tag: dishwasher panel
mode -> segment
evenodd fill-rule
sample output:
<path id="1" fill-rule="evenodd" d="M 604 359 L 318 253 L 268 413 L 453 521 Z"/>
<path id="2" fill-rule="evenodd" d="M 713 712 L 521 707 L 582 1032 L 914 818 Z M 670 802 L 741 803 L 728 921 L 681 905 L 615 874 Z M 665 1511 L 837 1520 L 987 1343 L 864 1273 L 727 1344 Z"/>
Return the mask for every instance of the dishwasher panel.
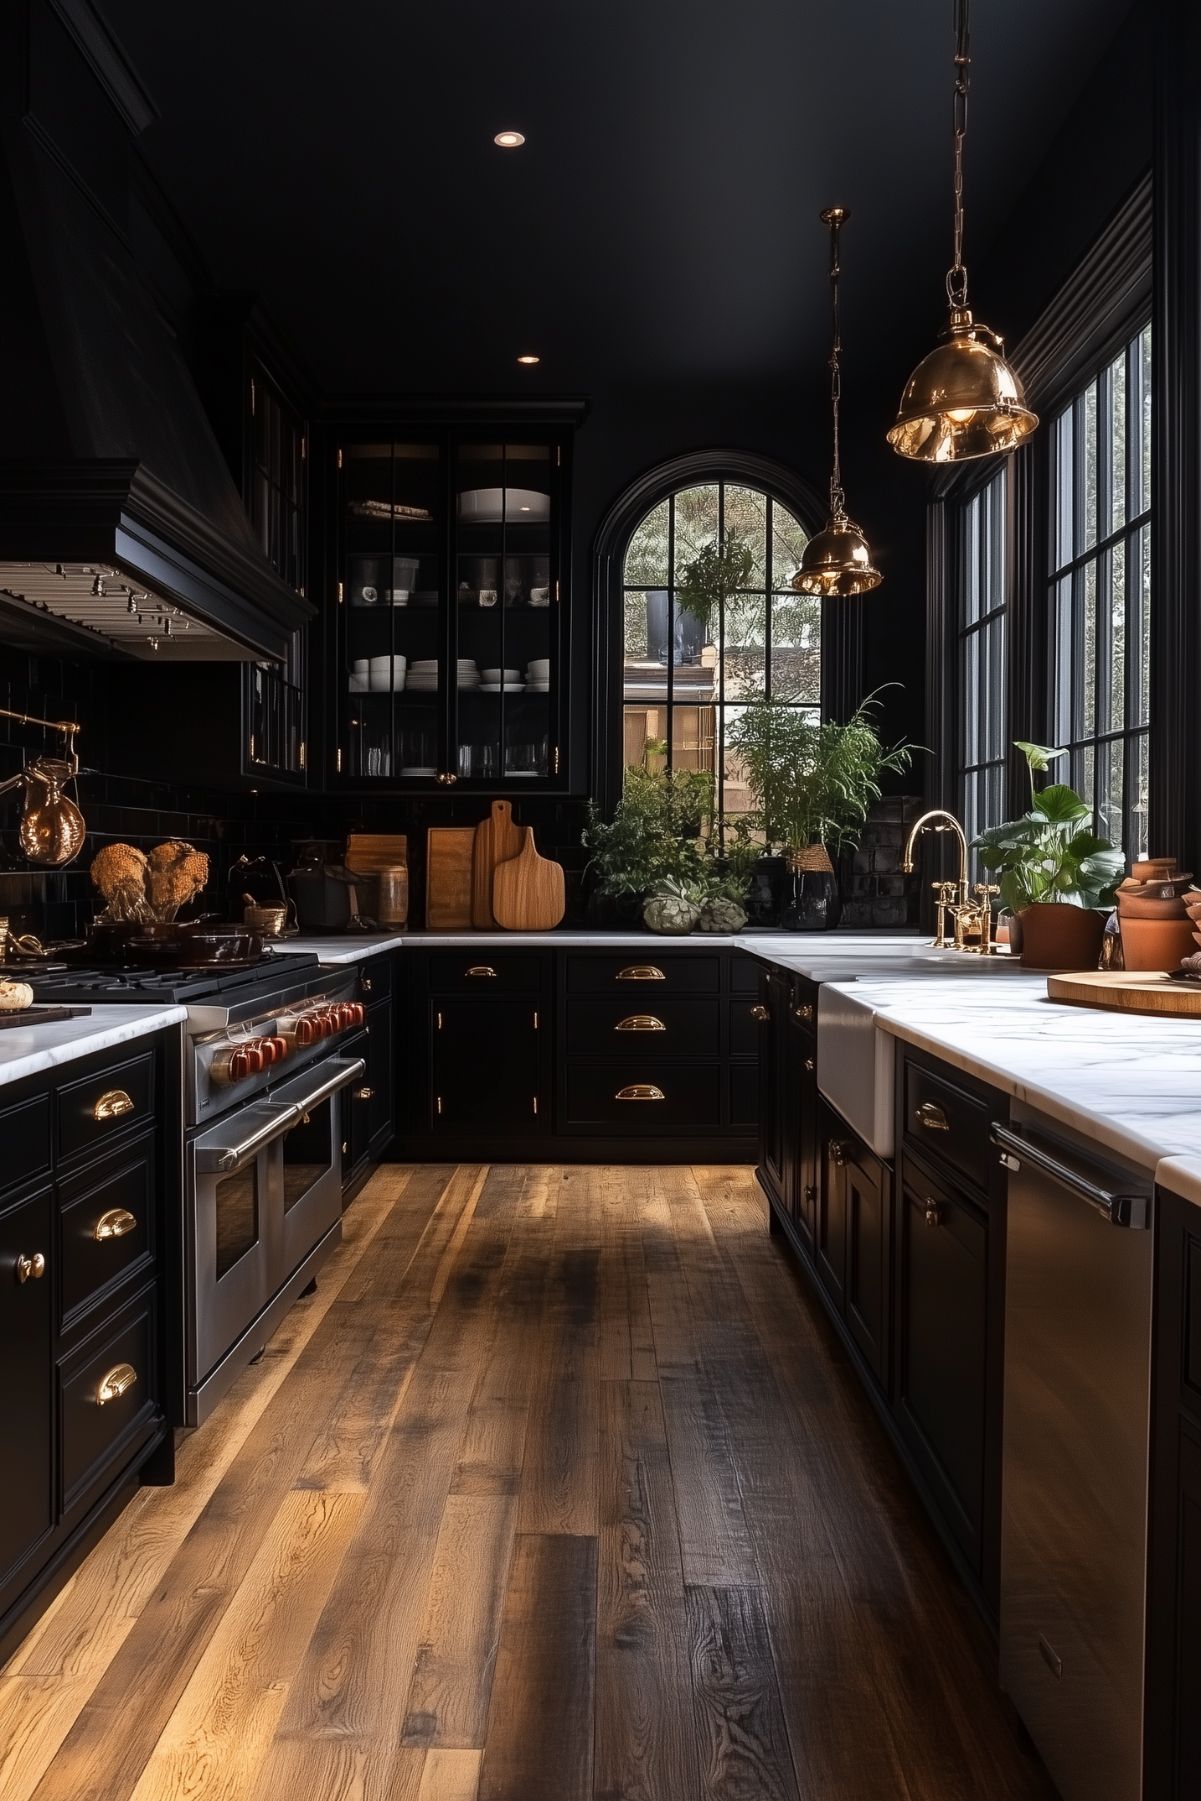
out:
<path id="1" fill-rule="evenodd" d="M 1016 1131 L 994 1128 L 1008 1180 L 1005 1328 L 1001 1593 L 1001 1676 L 1065 1801 L 1137 1801 L 1141 1794 L 1144 1637 L 1152 1282 L 1151 1183 L 1145 1175 L 1108 1168 L 1038 1119 Z"/>

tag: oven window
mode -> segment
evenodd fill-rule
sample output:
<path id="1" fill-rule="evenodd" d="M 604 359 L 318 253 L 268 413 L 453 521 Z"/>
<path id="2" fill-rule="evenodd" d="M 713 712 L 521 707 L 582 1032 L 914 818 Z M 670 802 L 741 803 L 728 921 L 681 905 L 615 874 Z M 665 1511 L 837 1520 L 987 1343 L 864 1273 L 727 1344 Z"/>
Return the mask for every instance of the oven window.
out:
<path id="1" fill-rule="evenodd" d="M 301 1201 L 331 1167 L 332 1124 L 331 1113 L 333 1103 L 332 1096 L 305 1116 L 300 1123 L 288 1131 L 283 1140 L 284 1208 L 286 1213 Z"/>
<path id="2" fill-rule="evenodd" d="M 245 1255 L 257 1245 L 259 1238 L 259 1180 L 257 1159 L 252 1159 L 245 1167 L 218 1180 L 215 1188 L 216 1253 L 216 1274 L 218 1281 Z"/>

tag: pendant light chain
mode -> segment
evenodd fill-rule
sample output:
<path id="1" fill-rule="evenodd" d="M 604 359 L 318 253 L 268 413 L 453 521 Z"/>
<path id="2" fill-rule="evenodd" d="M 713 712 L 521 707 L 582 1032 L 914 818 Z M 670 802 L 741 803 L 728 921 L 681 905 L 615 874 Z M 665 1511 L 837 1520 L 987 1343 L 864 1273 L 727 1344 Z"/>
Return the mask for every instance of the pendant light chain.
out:
<path id="1" fill-rule="evenodd" d="M 839 234 L 841 219 L 837 215 L 830 220 L 831 255 L 830 266 L 832 329 L 832 345 L 829 365 L 831 374 L 832 440 L 833 452 L 829 494 L 831 518 L 839 521 L 845 517 L 845 498 L 841 480 L 840 438 L 841 362 L 841 345 L 839 303 Z"/>
<path id="2" fill-rule="evenodd" d="M 970 70 L 969 0 L 955 0 L 956 38 L 954 104 L 953 108 L 954 176 L 953 262 L 946 279 L 947 297 L 952 308 L 962 309 L 967 307 L 968 287 L 967 272 L 963 262 L 964 215 L 963 198 L 963 157 L 966 132 Z"/>

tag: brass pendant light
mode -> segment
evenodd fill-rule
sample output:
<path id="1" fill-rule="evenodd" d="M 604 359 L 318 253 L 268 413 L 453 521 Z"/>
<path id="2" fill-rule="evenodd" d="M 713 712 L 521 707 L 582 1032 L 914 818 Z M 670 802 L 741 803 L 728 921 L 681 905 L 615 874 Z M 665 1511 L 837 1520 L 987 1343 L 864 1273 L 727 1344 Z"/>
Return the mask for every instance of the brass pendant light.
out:
<path id="1" fill-rule="evenodd" d="M 1022 384 L 1004 356 L 1002 340 L 986 326 L 975 321 L 968 305 L 968 278 L 963 262 L 963 161 L 970 65 L 967 0 L 955 0 L 956 34 L 954 108 L 954 203 L 953 262 L 945 280 L 950 316 L 937 346 L 921 361 L 908 380 L 888 441 L 900 455 L 934 464 L 955 462 L 1013 450 L 1035 430 L 1039 419 L 1026 407 Z"/>
<path id="2" fill-rule="evenodd" d="M 861 530 L 847 516 L 841 478 L 840 447 L 841 344 L 839 310 L 839 234 L 850 215 L 846 208 L 833 207 L 823 210 L 819 217 L 830 230 L 830 273 L 832 304 L 831 393 L 833 454 L 829 493 L 829 517 L 826 527 L 807 542 L 800 566 L 792 581 L 793 589 L 810 595 L 848 598 L 875 589 L 883 578 L 873 564 L 870 548 Z"/>

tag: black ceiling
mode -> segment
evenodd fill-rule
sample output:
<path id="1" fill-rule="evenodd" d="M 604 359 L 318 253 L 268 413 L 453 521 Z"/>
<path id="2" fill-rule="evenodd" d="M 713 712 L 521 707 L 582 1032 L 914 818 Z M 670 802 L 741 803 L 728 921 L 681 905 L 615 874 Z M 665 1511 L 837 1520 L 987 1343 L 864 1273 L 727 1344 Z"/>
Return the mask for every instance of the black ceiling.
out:
<path id="1" fill-rule="evenodd" d="M 873 327 L 894 340 L 937 325 L 949 242 L 951 0 L 445 0 L 358 0 L 338 8 L 319 1 L 101 0 L 101 9 L 159 109 L 142 148 L 221 287 L 254 289 L 327 391 L 581 391 L 644 383 L 754 384 L 803 378 L 824 356 L 827 321 L 820 206 L 838 199 L 855 213 L 844 244 L 848 343 L 864 346 Z M 968 168 L 968 261 L 1000 226 L 1129 7 L 1129 0 L 976 0 Z M 527 133 L 525 149 L 501 153 L 492 133 L 511 125 Z M 527 347 L 544 359 L 528 376 L 514 362 Z"/>

